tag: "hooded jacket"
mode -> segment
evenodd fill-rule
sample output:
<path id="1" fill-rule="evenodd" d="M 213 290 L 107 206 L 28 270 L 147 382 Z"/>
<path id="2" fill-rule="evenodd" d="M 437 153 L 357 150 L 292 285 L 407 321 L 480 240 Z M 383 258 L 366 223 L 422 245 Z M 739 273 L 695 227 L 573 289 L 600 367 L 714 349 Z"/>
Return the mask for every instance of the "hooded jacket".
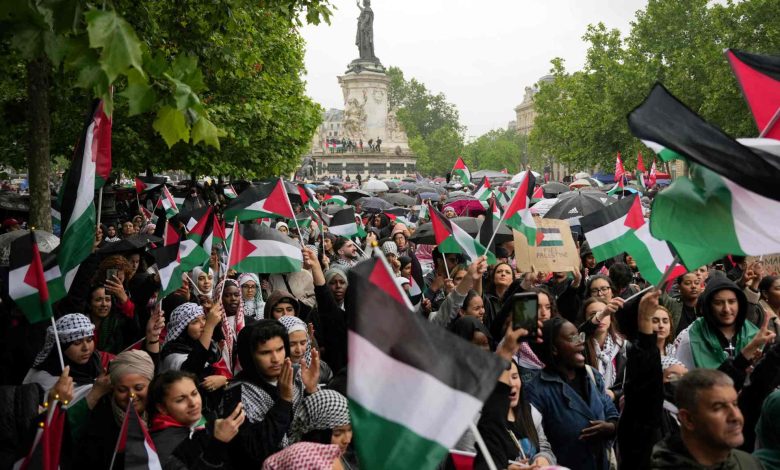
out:
<path id="1" fill-rule="evenodd" d="M 296 297 L 284 290 L 276 290 L 271 293 L 266 302 L 264 312 L 264 319 L 274 319 L 273 310 L 279 303 L 286 302 L 292 304 L 295 311 L 296 316 L 299 316 L 300 312 L 300 304 Z"/>
<path id="2" fill-rule="evenodd" d="M 738 450 L 732 450 L 726 461 L 714 466 L 707 466 L 700 464 L 693 458 L 685 447 L 681 437 L 677 436 L 671 436 L 655 445 L 653 451 L 651 465 L 650 469 L 699 470 L 759 470 L 763 468 L 757 459 L 748 453 Z"/>
<path id="3" fill-rule="evenodd" d="M 759 330 L 756 326 L 747 321 L 748 302 L 745 295 L 734 282 L 724 278 L 716 278 L 709 283 L 698 300 L 697 310 L 701 313 L 701 317 L 695 320 L 687 330 L 682 332 L 678 338 L 679 342 L 676 357 L 689 369 L 697 367 L 718 368 L 729 359 L 746 361 L 740 352 Z M 721 332 L 718 320 L 715 315 L 711 306 L 714 296 L 719 292 L 727 289 L 734 292 L 738 302 L 738 310 L 735 324 L 736 328 L 734 337 L 729 340 Z"/>

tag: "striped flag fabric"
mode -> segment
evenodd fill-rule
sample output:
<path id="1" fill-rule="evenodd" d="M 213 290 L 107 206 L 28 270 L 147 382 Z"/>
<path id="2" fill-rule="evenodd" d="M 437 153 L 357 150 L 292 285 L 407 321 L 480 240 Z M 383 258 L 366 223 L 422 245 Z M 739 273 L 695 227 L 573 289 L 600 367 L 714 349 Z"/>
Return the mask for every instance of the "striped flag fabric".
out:
<path id="1" fill-rule="evenodd" d="M 518 231 L 524 235 L 528 241 L 529 245 L 534 246 L 541 242 L 542 233 L 538 231 L 530 210 L 529 188 L 534 188 L 535 179 L 533 175 L 530 171 L 525 171 L 520 183 L 509 205 L 505 210 L 502 218 L 508 226 Z"/>
<path id="2" fill-rule="evenodd" d="M 666 162 L 677 160 L 686 160 L 684 156 L 673 150 L 667 148 L 661 144 L 645 139 L 641 139 L 644 145 L 652 150 L 661 161 Z"/>
<path id="3" fill-rule="evenodd" d="M 216 214 L 213 214 L 213 218 L 212 233 L 213 235 L 212 248 L 221 246 L 225 244 L 227 240 L 226 229 L 224 220 L 220 220 Z"/>
<path id="4" fill-rule="evenodd" d="M 476 198 L 481 201 L 486 201 L 490 198 L 492 194 L 491 185 L 487 176 L 485 176 L 480 183 L 479 187 L 475 191 L 473 195 Z"/>
<path id="5" fill-rule="evenodd" d="M 138 195 L 144 192 L 152 191 L 162 186 L 167 182 L 166 178 L 162 176 L 153 176 L 149 177 L 145 176 L 135 176 L 135 188 Z"/>
<path id="6" fill-rule="evenodd" d="M 331 219 L 328 226 L 329 233 L 339 236 L 350 238 L 358 234 L 358 227 L 355 218 L 355 214 L 354 207 L 347 207 L 336 212 Z"/>
<path id="7" fill-rule="evenodd" d="M 182 272 L 180 268 L 179 243 L 177 242 L 154 249 L 149 252 L 154 259 L 159 273 L 161 285 L 161 290 L 158 298 L 163 298 L 177 290 L 182 286 Z"/>
<path id="8" fill-rule="evenodd" d="M 409 299 L 398 287 L 384 257 L 377 256 L 360 263 L 349 271 L 349 285 L 346 298 L 346 310 L 349 317 L 348 346 L 350 372 L 348 376 L 347 393 L 357 452 L 363 469 L 435 469 L 463 433 L 495 386 L 495 382 L 505 367 L 505 363 L 495 355 L 481 350 L 472 344 L 414 314 Z M 409 401 L 411 396 L 415 397 L 413 407 Z"/>
<path id="9" fill-rule="evenodd" d="M 238 195 L 231 183 L 229 184 L 223 188 L 223 193 L 227 199 L 235 199 Z"/>
<path id="10" fill-rule="evenodd" d="M 496 263 L 494 254 L 476 240 L 462 228 L 448 219 L 441 212 L 429 205 L 429 210 L 435 239 L 440 253 L 461 253 L 473 261 L 480 256 L 485 255 L 488 257 L 488 262 Z"/>
<path id="11" fill-rule="evenodd" d="M 561 233 L 559 228 L 555 227 L 541 227 L 540 230 L 542 234 L 542 239 L 538 246 L 544 247 L 559 246 L 563 246 L 563 241 Z"/>
<path id="12" fill-rule="evenodd" d="M 618 150 L 617 154 L 615 168 L 615 174 L 614 178 L 616 182 L 621 189 L 624 188 L 624 179 L 626 175 L 626 171 L 625 171 L 620 152 Z"/>
<path id="13" fill-rule="evenodd" d="M 493 234 L 497 227 L 494 221 L 495 213 L 496 202 L 495 197 L 491 197 L 488 201 L 489 206 L 479 230 L 479 243 L 487 249 L 488 264 L 494 264 L 498 262 L 495 255 L 496 251 L 496 243 Z M 500 216 L 495 219 L 496 220 L 500 220 Z"/>
<path id="14" fill-rule="evenodd" d="M 640 187 L 642 188 L 643 192 L 646 192 L 648 188 L 645 179 L 644 175 L 646 171 L 643 161 L 641 151 L 637 155 L 636 179 L 637 179 Z"/>
<path id="15" fill-rule="evenodd" d="M 780 251 L 780 232 L 768 229 L 767 222 L 780 220 L 780 187 L 777 183 L 777 176 L 780 172 L 780 153 L 770 153 L 772 146 L 750 147 L 736 141 L 698 116 L 659 84 L 655 86 L 644 102 L 629 114 L 629 126 L 636 137 L 654 141 L 685 155 L 690 163 L 691 177 L 678 177 L 668 189 L 659 193 L 654 199 L 651 214 L 651 231 L 654 237 L 670 242 L 686 267 L 691 270 L 729 254 L 759 256 Z"/>
<path id="16" fill-rule="evenodd" d="M 56 255 L 52 253 L 41 254 L 38 247 L 34 230 L 12 241 L 10 249 L 8 289 L 9 295 L 24 313 L 28 320 L 32 323 L 50 319 L 53 315 L 52 304 L 65 297 L 66 293 Z"/>
<path id="17" fill-rule="evenodd" d="M 170 219 L 174 216 L 179 213 L 178 206 L 172 195 L 166 186 L 162 186 L 162 193 L 158 203 L 164 210 L 167 219 Z"/>
<path id="18" fill-rule="evenodd" d="M 532 195 L 531 198 L 531 202 L 535 203 L 543 199 L 544 199 L 544 194 L 543 190 L 541 186 L 537 186 L 534 190 Z"/>
<path id="19" fill-rule="evenodd" d="M 761 137 L 780 139 L 780 126 L 777 125 L 780 120 L 780 56 L 771 56 L 755 54 L 733 49 L 726 49 L 725 54 L 738 81 L 745 99 L 755 119 Z"/>
<path id="20" fill-rule="evenodd" d="M 650 187 L 654 187 L 656 185 L 657 181 L 657 170 L 656 163 L 655 159 L 654 159 L 650 170 L 648 179 L 648 183 Z"/>
<path id="21" fill-rule="evenodd" d="M 62 409 L 61 403 L 55 400 L 49 407 L 43 420 L 39 422 L 39 426 L 36 432 L 30 451 L 26 456 L 15 463 L 13 470 L 60 470 L 60 458 L 64 433 L 64 426 L 66 418 L 66 411 Z"/>
<path id="22" fill-rule="evenodd" d="M 327 194 L 323 199 L 323 204 L 335 204 L 341 206 L 347 205 L 347 198 L 343 196 L 339 195 Z"/>
<path id="23" fill-rule="evenodd" d="M 110 144 L 103 141 L 111 138 L 110 120 L 103 111 L 103 102 L 98 100 L 85 124 L 83 133 L 78 142 L 71 165 L 60 191 L 59 204 L 61 215 L 61 241 L 58 254 L 58 262 L 64 278 L 65 290 L 69 290 L 81 263 L 92 253 L 96 227 L 96 210 L 94 202 L 95 190 L 102 185 L 101 179 L 108 177 L 111 165 Z"/>
<path id="24" fill-rule="evenodd" d="M 320 204 L 317 198 L 315 193 L 308 187 L 304 184 L 298 184 L 298 189 L 303 207 L 315 211 L 320 209 Z"/>
<path id="25" fill-rule="evenodd" d="M 452 170 L 452 179 L 456 178 L 460 180 L 464 186 L 468 186 L 471 182 L 471 174 L 462 157 L 458 157 L 458 158 Z"/>
<path id="26" fill-rule="evenodd" d="M 228 264 L 230 268 L 242 273 L 254 273 L 263 274 L 296 272 L 302 270 L 303 258 L 300 247 L 293 243 L 292 239 L 276 230 L 260 224 L 240 224 L 233 228 L 232 238 L 229 250 L 229 259 Z"/>
<path id="27" fill-rule="evenodd" d="M 123 468 L 127 470 L 163 470 L 155 446 L 146 427 L 139 416 L 131 398 L 122 424 L 112 460 L 112 468 L 118 459 L 122 459 L 124 463 Z"/>
<path id="28" fill-rule="evenodd" d="M 236 218 L 240 221 L 247 221 L 267 217 L 278 217 L 290 219 L 296 217 L 283 181 L 280 177 L 278 180 L 257 186 L 251 186 L 242 192 L 237 198 L 232 200 L 224 212 L 224 219 L 229 220 Z"/>
<path id="29" fill-rule="evenodd" d="M 619 255 L 625 252 L 631 255 L 636 262 L 638 270 L 646 280 L 653 284 L 659 284 L 667 268 L 672 264 L 674 256 L 666 242 L 654 238 L 650 232 L 650 223 L 644 218 L 639 196 L 635 194 L 624 198 L 615 203 L 587 216 L 583 216 L 580 220 L 583 231 L 597 261 L 602 261 Z M 684 266 L 677 266 L 670 280 L 686 272 Z"/>

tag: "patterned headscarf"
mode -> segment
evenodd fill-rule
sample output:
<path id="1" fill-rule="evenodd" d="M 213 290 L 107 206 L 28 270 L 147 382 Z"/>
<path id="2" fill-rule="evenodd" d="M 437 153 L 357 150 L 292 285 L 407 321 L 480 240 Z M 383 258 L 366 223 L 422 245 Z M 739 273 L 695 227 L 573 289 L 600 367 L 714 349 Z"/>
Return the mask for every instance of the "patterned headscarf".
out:
<path id="1" fill-rule="evenodd" d="M 235 286 L 239 291 L 239 304 L 238 309 L 235 315 L 235 328 L 229 323 L 224 307 L 221 324 L 223 336 L 225 339 L 225 348 L 223 352 L 224 357 L 229 369 L 235 373 L 233 362 L 233 355 L 234 343 L 237 342 L 238 335 L 245 326 L 244 311 L 244 304 L 240 290 L 240 286 L 236 280 L 225 278 L 217 286 L 212 301 L 222 304 L 221 297 L 225 288 L 229 285 Z"/>
<path id="2" fill-rule="evenodd" d="M 304 359 L 308 367 L 311 363 L 311 351 L 312 349 L 311 338 L 308 333 L 308 329 L 306 323 L 298 317 L 288 316 L 282 316 L 278 321 L 284 325 L 287 330 L 288 335 L 296 331 L 302 331 L 306 334 L 307 340 L 307 344 L 303 359 Z"/>
<path id="3" fill-rule="evenodd" d="M 67 314 L 56 320 L 56 326 L 60 347 L 64 346 L 81 339 L 93 336 L 95 327 L 87 316 L 79 313 Z M 42 364 L 52 351 L 56 342 L 53 326 L 48 326 L 47 332 L 43 348 L 36 357 L 32 365 L 33 369 Z"/>
<path id="4" fill-rule="evenodd" d="M 263 299 L 261 285 L 259 278 L 256 274 L 250 273 L 244 273 L 239 276 L 238 281 L 239 285 L 242 286 L 250 281 L 255 282 L 257 288 L 255 292 L 255 296 L 253 299 L 243 300 L 243 290 L 242 293 L 242 299 L 244 303 L 244 312 L 246 316 L 259 320 L 264 318 L 265 301 Z"/>
<path id="5" fill-rule="evenodd" d="M 336 427 L 350 424 L 350 417 L 347 398 L 335 390 L 323 389 L 307 397 L 297 411 L 292 422 L 289 439 L 291 443 L 300 441 L 305 434 L 316 430 L 331 430 Z"/>
<path id="6" fill-rule="evenodd" d="M 208 275 L 210 272 L 213 276 L 213 272 L 210 267 L 203 268 L 199 266 L 196 267 L 191 270 L 191 279 L 195 292 L 204 295 L 209 296 L 214 294 L 211 292 L 200 292 L 200 289 L 197 284 L 199 276 L 204 273 Z M 214 284 L 212 282 L 212 291 Z"/>
<path id="7" fill-rule="evenodd" d="M 340 457 L 341 453 L 339 446 L 331 444 L 321 444 L 305 442 L 301 442 L 288 447 L 266 459 L 262 466 L 262 470 L 297 470 L 301 469 L 312 470 L 330 470 L 333 466 L 334 460 Z"/>
<path id="8" fill-rule="evenodd" d="M 166 337 L 164 343 L 168 343 L 177 339 L 187 328 L 190 322 L 197 318 L 205 315 L 202 307 L 195 303 L 188 302 L 178 306 L 172 311 Z"/>

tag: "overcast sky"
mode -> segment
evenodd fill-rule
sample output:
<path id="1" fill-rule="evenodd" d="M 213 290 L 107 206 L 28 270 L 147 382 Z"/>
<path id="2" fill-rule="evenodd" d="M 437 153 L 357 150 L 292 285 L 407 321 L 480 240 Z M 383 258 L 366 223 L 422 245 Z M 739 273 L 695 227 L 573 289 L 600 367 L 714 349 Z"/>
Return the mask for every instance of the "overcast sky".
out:
<path id="1" fill-rule="evenodd" d="M 375 53 L 385 67 L 399 66 L 407 78 L 415 77 L 436 93 L 441 92 L 459 109 L 462 124 L 468 127 L 466 136 L 478 136 L 492 129 L 503 128 L 515 118 L 514 107 L 522 101 L 525 88 L 550 71 L 550 59 L 559 56 L 565 58 L 568 70 L 576 70 L 583 65 L 586 47 L 581 38 L 588 24 L 602 21 L 610 28 L 618 28 L 625 36 L 637 10 L 644 8 L 646 0 L 374 0 L 371 5 L 375 15 L 374 26 Z M 355 39 L 359 11 L 354 0 L 331 0 L 337 8 L 330 25 L 305 26 L 302 33 L 307 42 L 306 61 L 308 94 L 325 108 L 343 108 L 343 98 L 336 76 L 344 73 L 349 62 L 358 57 Z"/>

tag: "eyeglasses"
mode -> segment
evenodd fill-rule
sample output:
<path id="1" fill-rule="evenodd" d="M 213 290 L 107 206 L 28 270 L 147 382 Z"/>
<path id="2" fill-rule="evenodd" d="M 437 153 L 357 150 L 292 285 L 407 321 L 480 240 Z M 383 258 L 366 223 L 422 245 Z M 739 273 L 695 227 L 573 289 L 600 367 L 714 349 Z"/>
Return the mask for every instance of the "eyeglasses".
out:
<path id="1" fill-rule="evenodd" d="M 249 290 L 255 290 L 257 289 L 257 285 L 251 284 L 246 284 L 242 285 L 242 288 Z"/>
<path id="2" fill-rule="evenodd" d="M 590 294 L 593 295 L 604 294 L 610 291 L 611 291 L 611 287 L 607 286 L 602 286 L 604 287 L 590 289 Z"/>
<path id="3" fill-rule="evenodd" d="M 585 332 L 579 332 L 581 333 L 571 335 L 565 338 L 566 341 L 572 344 L 577 344 L 584 343 L 586 338 L 586 336 Z"/>

